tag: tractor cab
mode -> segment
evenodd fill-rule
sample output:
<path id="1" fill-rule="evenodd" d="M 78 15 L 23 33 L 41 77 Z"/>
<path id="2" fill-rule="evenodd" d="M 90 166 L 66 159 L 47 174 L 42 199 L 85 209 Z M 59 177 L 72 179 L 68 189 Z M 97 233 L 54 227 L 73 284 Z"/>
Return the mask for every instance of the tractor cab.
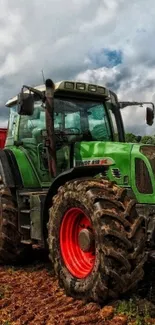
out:
<path id="1" fill-rule="evenodd" d="M 53 115 L 53 120 L 57 168 L 57 175 L 75 165 L 80 164 L 79 159 L 80 144 L 84 143 L 88 148 L 89 142 L 95 143 L 120 141 L 124 142 L 124 130 L 120 112 L 118 108 L 117 96 L 112 92 L 104 87 L 84 83 L 64 81 L 56 84 L 55 87 L 53 103 L 54 108 Z M 10 107 L 10 117 L 8 129 L 8 135 L 6 141 L 6 148 L 12 148 L 16 153 L 22 152 L 26 153 L 28 159 L 31 163 L 37 174 L 37 178 L 41 186 L 49 186 L 49 181 L 51 178 L 49 174 L 49 155 L 47 135 L 46 114 L 46 109 L 42 99 L 38 94 L 39 91 L 44 97 L 45 91 L 45 86 L 41 86 L 34 88 L 38 93 L 23 92 L 28 96 L 33 98 L 33 107 L 31 112 L 29 113 L 30 106 L 27 103 L 27 111 L 19 111 L 19 102 L 17 96 L 5 104 Z M 92 153 L 89 152 L 86 156 L 88 161 Z M 96 153 L 95 160 L 101 158 Z"/>

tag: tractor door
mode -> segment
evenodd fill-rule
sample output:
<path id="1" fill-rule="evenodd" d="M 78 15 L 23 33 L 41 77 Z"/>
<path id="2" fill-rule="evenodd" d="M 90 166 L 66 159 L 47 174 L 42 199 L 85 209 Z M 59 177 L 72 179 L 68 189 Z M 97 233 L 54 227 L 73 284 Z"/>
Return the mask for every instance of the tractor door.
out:
<path id="1" fill-rule="evenodd" d="M 63 111 L 59 112 L 58 106 L 60 106 L 61 99 L 58 103 L 56 99 L 55 102 L 54 124 L 55 132 L 56 149 L 57 163 L 57 172 L 58 174 L 72 167 L 73 163 L 73 159 L 74 143 L 81 140 L 82 137 L 81 132 L 81 118 L 80 111 L 71 112 L 70 110 L 67 110 L 67 106 Z"/>

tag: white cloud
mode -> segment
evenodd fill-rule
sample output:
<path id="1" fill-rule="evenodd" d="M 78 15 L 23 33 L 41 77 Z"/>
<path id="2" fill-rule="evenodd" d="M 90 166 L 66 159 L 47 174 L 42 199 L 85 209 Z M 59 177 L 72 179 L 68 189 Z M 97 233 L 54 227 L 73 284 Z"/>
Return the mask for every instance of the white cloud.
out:
<path id="1" fill-rule="evenodd" d="M 0 13 L 0 27 L 1 25 L 0 32 L 0 46 L 2 51 L 3 51 L 13 45 L 14 41 L 14 39 L 16 36 L 18 32 L 18 28 L 20 27 L 21 23 L 21 18 L 22 20 L 20 13 L 17 9 L 12 12 L 10 10 L 8 5 L 7 0 L 1 0 L 0 6 L 1 4 Z"/>
<path id="2" fill-rule="evenodd" d="M 155 4 L 154 0 L 134 0 L 131 2 L 124 0 L 65 0 L 13 0 L 1 0 L 0 21 L 0 45 L 1 49 L 0 58 L 0 84 L 1 88 L 0 99 L 0 105 L 2 106 L 6 100 L 14 95 L 21 87 L 23 83 L 37 84 L 42 83 L 41 69 L 44 69 L 45 76 L 54 78 L 54 80 L 78 78 L 82 80 L 90 81 L 108 85 L 117 92 L 120 99 L 131 100 L 151 100 L 154 93 L 155 79 L 155 46 L 153 41 L 155 32 L 154 18 Z M 100 53 L 105 47 L 114 50 L 122 50 L 123 55 L 123 59 L 122 63 L 115 67 L 107 68 L 103 64 L 96 68 L 95 63 L 91 58 L 90 53 Z M 130 113 L 127 109 L 124 114 L 125 123 L 130 127 Z M 137 119 L 142 116 L 142 111 L 134 110 L 138 115 L 134 119 L 136 128 Z"/>

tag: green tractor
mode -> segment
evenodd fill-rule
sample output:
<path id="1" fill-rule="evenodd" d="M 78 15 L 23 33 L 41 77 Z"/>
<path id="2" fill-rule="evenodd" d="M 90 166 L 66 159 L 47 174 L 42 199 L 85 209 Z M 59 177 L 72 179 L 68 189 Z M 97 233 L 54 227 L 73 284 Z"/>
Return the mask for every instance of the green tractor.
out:
<path id="1" fill-rule="evenodd" d="M 4 149 L 0 151 L 0 196 L 1 200 L 0 229 L 0 264 L 12 264 L 22 260 L 27 259 L 34 245 L 47 249 L 57 278 L 67 294 L 79 299 L 83 298 L 88 301 L 92 300 L 98 302 L 117 297 L 135 287 L 143 277 L 143 267 L 148 255 L 148 251 L 154 247 L 155 205 L 155 184 L 154 177 L 155 169 L 154 146 L 126 143 L 120 109 L 132 103 L 125 102 L 119 103 L 116 94 L 104 87 L 87 83 L 64 81 L 55 84 L 48 78 L 45 85 L 33 88 L 28 86 L 23 86 L 20 94 L 7 102 L 5 106 L 10 107 L 10 115 L 6 143 Z M 148 125 L 153 124 L 154 108 L 147 108 L 146 117 Z"/>

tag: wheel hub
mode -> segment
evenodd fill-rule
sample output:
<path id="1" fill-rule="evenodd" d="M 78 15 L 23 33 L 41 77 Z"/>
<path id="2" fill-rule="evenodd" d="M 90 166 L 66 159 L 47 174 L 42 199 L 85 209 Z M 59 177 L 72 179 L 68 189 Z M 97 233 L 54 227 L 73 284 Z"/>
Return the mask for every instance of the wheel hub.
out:
<path id="1" fill-rule="evenodd" d="M 93 241 L 93 235 L 91 231 L 87 229 L 84 229 L 80 231 L 78 237 L 78 239 L 79 245 L 83 252 L 88 252 L 90 249 L 92 245 Z"/>
<path id="2" fill-rule="evenodd" d="M 89 218 L 83 211 L 83 210 L 77 207 L 72 207 L 66 211 L 63 218 L 60 229 L 60 244 L 61 254 L 65 265 L 69 272 L 75 277 L 79 279 L 83 279 L 87 277 L 92 271 L 94 267 L 96 258 L 95 251 L 95 241 L 93 229 L 93 226 Z"/>

